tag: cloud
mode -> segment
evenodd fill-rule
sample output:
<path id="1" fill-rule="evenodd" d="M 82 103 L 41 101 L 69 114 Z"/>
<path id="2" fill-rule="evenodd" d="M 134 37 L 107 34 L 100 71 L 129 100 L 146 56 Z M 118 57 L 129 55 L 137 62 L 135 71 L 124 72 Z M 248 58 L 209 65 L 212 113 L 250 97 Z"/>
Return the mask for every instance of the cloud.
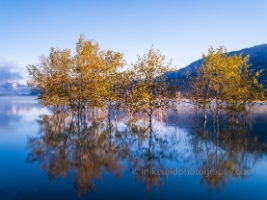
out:
<path id="1" fill-rule="evenodd" d="M 20 72 L 19 71 L 18 67 L 14 64 L 10 62 L 0 61 L 0 83 L 2 83 L 8 81 L 12 81 L 19 80 L 23 78 Z"/>
<path id="2" fill-rule="evenodd" d="M 25 83 L 26 83 L 22 74 L 23 74 L 23 69 L 20 68 L 13 63 L 10 62 L 0 61 L 0 95 L 12 95 L 29 94 L 30 92 L 30 88 L 27 87 Z"/>

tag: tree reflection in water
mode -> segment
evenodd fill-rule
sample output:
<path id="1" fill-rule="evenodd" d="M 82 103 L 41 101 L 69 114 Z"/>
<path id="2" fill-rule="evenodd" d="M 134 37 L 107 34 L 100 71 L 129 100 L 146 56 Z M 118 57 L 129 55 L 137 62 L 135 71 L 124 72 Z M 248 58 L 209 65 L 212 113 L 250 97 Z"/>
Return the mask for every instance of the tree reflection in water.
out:
<path id="1" fill-rule="evenodd" d="M 28 143 L 28 146 L 31 151 L 28 156 L 27 162 L 32 163 L 38 160 L 41 162 L 41 169 L 46 170 L 50 181 L 56 180 L 59 176 L 66 178 L 72 168 L 75 172 L 75 184 L 79 195 L 88 191 L 96 189 L 95 180 L 103 180 L 102 173 L 102 168 L 108 172 L 112 172 L 117 177 L 121 176 L 122 170 L 122 165 L 120 159 L 117 159 L 118 150 L 115 145 L 114 141 L 110 140 L 103 120 L 93 121 L 90 126 L 82 127 L 72 120 L 65 118 L 61 114 L 51 116 L 45 115 L 41 116 L 40 122 L 39 120 L 41 137 L 37 138 L 31 138 Z"/>
<path id="2" fill-rule="evenodd" d="M 191 142 L 193 145 L 193 149 L 200 149 L 198 151 L 194 151 L 196 157 L 201 157 L 198 168 L 205 172 L 209 172 L 209 175 L 203 174 L 201 179 L 201 183 L 205 183 L 208 191 L 215 189 L 219 191 L 229 182 L 234 178 L 239 180 L 242 179 L 246 179 L 253 174 L 253 167 L 256 161 L 260 159 L 262 155 L 267 153 L 267 145 L 259 140 L 259 136 L 253 135 L 251 131 L 253 127 L 249 127 L 247 116 L 230 117 L 226 113 L 225 119 L 221 119 L 221 124 L 218 119 L 212 121 L 209 127 L 206 127 L 205 122 L 203 126 L 197 125 L 204 128 L 197 128 L 194 133 Z M 198 148 L 195 147 L 196 140 L 199 145 Z M 253 126 L 253 124 L 249 125 Z"/>
<path id="3" fill-rule="evenodd" d="M 116 178 L 121 177 L 124 172 L 128 172 L 132 175 L 132 180 L 145 185 L 146 189 L 150 193 L 152 188 L 159 188 L 164 182 L 168 181 L 168 175 L 162 174 L 148 173 L 152 170 L 165 169 L 169 167 L 168 162 L 181 163 L 187 163 L 188 158 L 184 155 L 187 154 L 191 162 L 190 167 L 204 172 L 227 171 L 227 173 L 212 173 L 208 175 L 202 172 L 200 183 L 204 183 L 209 191 L 213 189 L 219 191 L 230 181 L 234 179 L 239 179 L 248 178 L 249 174 L 239 173 L 245 170 L 251 170 L 253 166 L 260 156 L 266 153 L 267 148 L 265 143 L 259 141 L 257 136 L 249 133 L 247 124 L 241 123 L 237 120 L 220 120 L 224 122 L 219 124 L 218 120 L 208 123 L 194 120 L 189 122 L 191 127 L 182 138 L 177 137 L 179 130 L 171 132 L 163 127 L 157 126 L 159 122 L 155 120 L 152 124 L 145 118 L 133 119 L 126 122 L 118 122 L 118 126 L 113 125 L 110 120 L 103 118 L 96 118 L 92 121 L 81 123 L 85 120 L 79 120 L 64 113 L 50 115 L 42 115 L 38 122 L 40 126 L 40 136 L 36 138 L 30 138 L 27 146 L 30 152 L 27 158 L 28 163 L 40 162 L 40 168 L 45 170 L 50 181 L 54 181 L 59 177 L 67 178 L 72 169 L 75 173 L 75 186 L 79 196 L 87 192 L 96 190 L 96 181 L 104 181 L 103 173 L 105 172 L 114 174 Z"/>

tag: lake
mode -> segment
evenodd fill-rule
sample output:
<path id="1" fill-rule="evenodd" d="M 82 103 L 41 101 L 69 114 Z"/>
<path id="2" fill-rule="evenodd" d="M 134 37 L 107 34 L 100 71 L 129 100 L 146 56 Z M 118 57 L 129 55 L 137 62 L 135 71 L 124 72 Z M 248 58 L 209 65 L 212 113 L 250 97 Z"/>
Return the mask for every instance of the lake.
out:
<path id="1" fill-rule="evenodd" d="M 176 106 L 178 114 L 171 108 L 155 115 L 151 125 L 144 115 L 139 115 L 135 120 L 128 121 L 123 111 L 118 111 L 117 119 L 112 118 L 111 124 L 105 119 L 103 110 L 98 110 L 94 121 L 90 120 L 90 115 L 87 123 L 78 121 L 67 114 L 54 115 L 51 109 L 38 104 L 34 97 L 0 97 L 0 200 L 61 199 L 166 199 L 258 199 L 267 200 L 267 106 L 256 106 L 246 117 L 246 124 L 240 122 L 242 118 L 232 120 L 225 114 L 220 115 L 218 124 L 214 122 L 209 114 L 206 123 L 200 113 L 196 113 L 189 105 L 181 104 Z"/>

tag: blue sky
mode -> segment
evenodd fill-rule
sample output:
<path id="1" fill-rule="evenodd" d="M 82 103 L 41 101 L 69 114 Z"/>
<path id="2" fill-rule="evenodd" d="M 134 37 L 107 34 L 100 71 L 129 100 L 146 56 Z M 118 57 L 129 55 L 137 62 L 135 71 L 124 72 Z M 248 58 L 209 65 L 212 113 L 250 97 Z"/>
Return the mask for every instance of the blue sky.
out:
<path id="1" fill-rule="evenodd" d="M 48 55 L 50 47 L 69 48 L 74 52 L 76 43 L 81 33 L 88 39 L 93 39 L 99 43 L 101 49 L 106 50 L 110 49 L 124 53 L 125 58 L 129 66 L 135 61 L 137 55 L 143 55 L 153 44 L 155 49 L 159 49 L 168 58 L 172 58 L 174 67 L 181 68 L 200 58 L 203 52 L 206 52 L 210 45 L 217 47 L 223 44 L 230 51 L 267 43 L 267 0 L 261 0 L 167 0 L 44 0 L 0 0 L 0 66 L 7 66 L 11 69 L 21 71 L 25 75 L 25 65 L 30 64 L 38 64 L 41 54 Z"/>

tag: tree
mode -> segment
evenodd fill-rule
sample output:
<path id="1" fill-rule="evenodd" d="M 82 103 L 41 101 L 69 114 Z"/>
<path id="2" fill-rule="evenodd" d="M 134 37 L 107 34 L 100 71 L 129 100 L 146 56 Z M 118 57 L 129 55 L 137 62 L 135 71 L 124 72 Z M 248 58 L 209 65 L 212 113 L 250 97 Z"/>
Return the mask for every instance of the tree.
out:
<path id="1" fill-rule="evenodd" d="M 258 79 L 261 75 L 261 71 L 254 72 L 254 71 L 250 69 L 250 65 L 248 64 L 249 56 L 243 57 L 242 52 L 241 54 L 232 56 L 228 58 L 228 69 L 226 74 L 224 80 L 224 84 L 228 87 L 224 87 L 224 100 L 226 104 L 226 109 L 230 111 L 237 112 L 242 112 L 246 110 L 247 106 L 254 104 L 256 100 L 264 100 L 264 90 L 262 84 L 258 84 Z"/>
<path id="2" fill-rule="evenodd" d="M 249 103 L 252 103 L 256 100 L 263 99 L 264 95 L 263 86 L 256 81 L 260 75 L 260 71 L 254 72 L 248 68 L 251 66 L 248 63 L 248 56 L 243 56 L 242 54 L 230 56 L 225 47 L 220 47 L 215 50 L 211 47 L 209 47 L 207 55 L 203 54 L 203 63 L 198 72 L 197 78 L 193 79 L 191 90 L 191 99 L 192 99 L 203 105 L 204 113 L 208 104 L 216 120 L 218 117 L 219 108 L 224 108 L 234 110 L 243 111 Z"/>
<path id="3" fill-rule="evenodd" d="M 67 50 L 62 50 L 51 48 L 49 57 L 42 56 L 40 65 L 34 66 L 36 65 L 28 65 L 27 68 L 29 75 L 28 83 L 31 87 L 35 88 L 39 88 L 40 94 L 38 98 L 40 101 L 40 103 L 46 106 L 54 106 L 54 111 L 58 112 L 61 107 L 67 104 L 67 89 L 69 77 L 70 68 L 69 67 L 72 62 L 70 55 L 70 50 L 66 49 Z"/>
<path id="4" fill-rule="evenodd" d="M 99 70 L 102 64 L 102 53 L 100 52 L 98 43 L 91 40 L 86 40 L 84 36 L 81 35 L 76 45 L 76 53 L 73 59 L 74 60 L 72 68 L 72 75 L 70 81 L 69 100 L 69 104 L 71 108 L 76 110 L 79 116 L 83 114 L 86 119 L 87 110 L 88 106 L 95 107 L 99 107 L 104 106 L 98 101 L 99 91 Z"/>
<path id="5" fill-rule="evenodd" d="M 110 120 L 110 113 L 112 108 L 117 104 L 120 97 L 122 95 L 123 89 L 126 83 L 126 78 L 124 77 L 124 73 L 120 72 L 119 73 L 119 69 L 123 68 L 125 64 L 125 60 L 123 58 L 123 54 L 109 50 L 106 52 L 102 52 L 102 60 L 98 73 L 99 79 L 98 86 L 99 90 L 99 94 L 98 98 L 101 105 L 105 105 L 107 107 L 108 111 L 108 117 Z"/>
<path id="6" fill-rule="evenodd" d="M 133 82 L 131 85 L 131 93 L 128 99 L 129 106 L 133 108 L 132 111 L 136 109 L 136 105 L 143 110 L 146 114 L 147 113 L 149 117 L 151 123 L 152 114 L 156 108 L 162 108 L 168 105 L 171 94 L 167 80 L 166 73 L 171 70 L 171 61 L 166 63 L 166 59 L 164 55 L 162 55 L 159 50 L 155 52 L 152 47 L 148 52 L 148 54 L 142 57 L 138 56 L 138 60 L 133 66 L 132 72 L 133 78 Z"/>

